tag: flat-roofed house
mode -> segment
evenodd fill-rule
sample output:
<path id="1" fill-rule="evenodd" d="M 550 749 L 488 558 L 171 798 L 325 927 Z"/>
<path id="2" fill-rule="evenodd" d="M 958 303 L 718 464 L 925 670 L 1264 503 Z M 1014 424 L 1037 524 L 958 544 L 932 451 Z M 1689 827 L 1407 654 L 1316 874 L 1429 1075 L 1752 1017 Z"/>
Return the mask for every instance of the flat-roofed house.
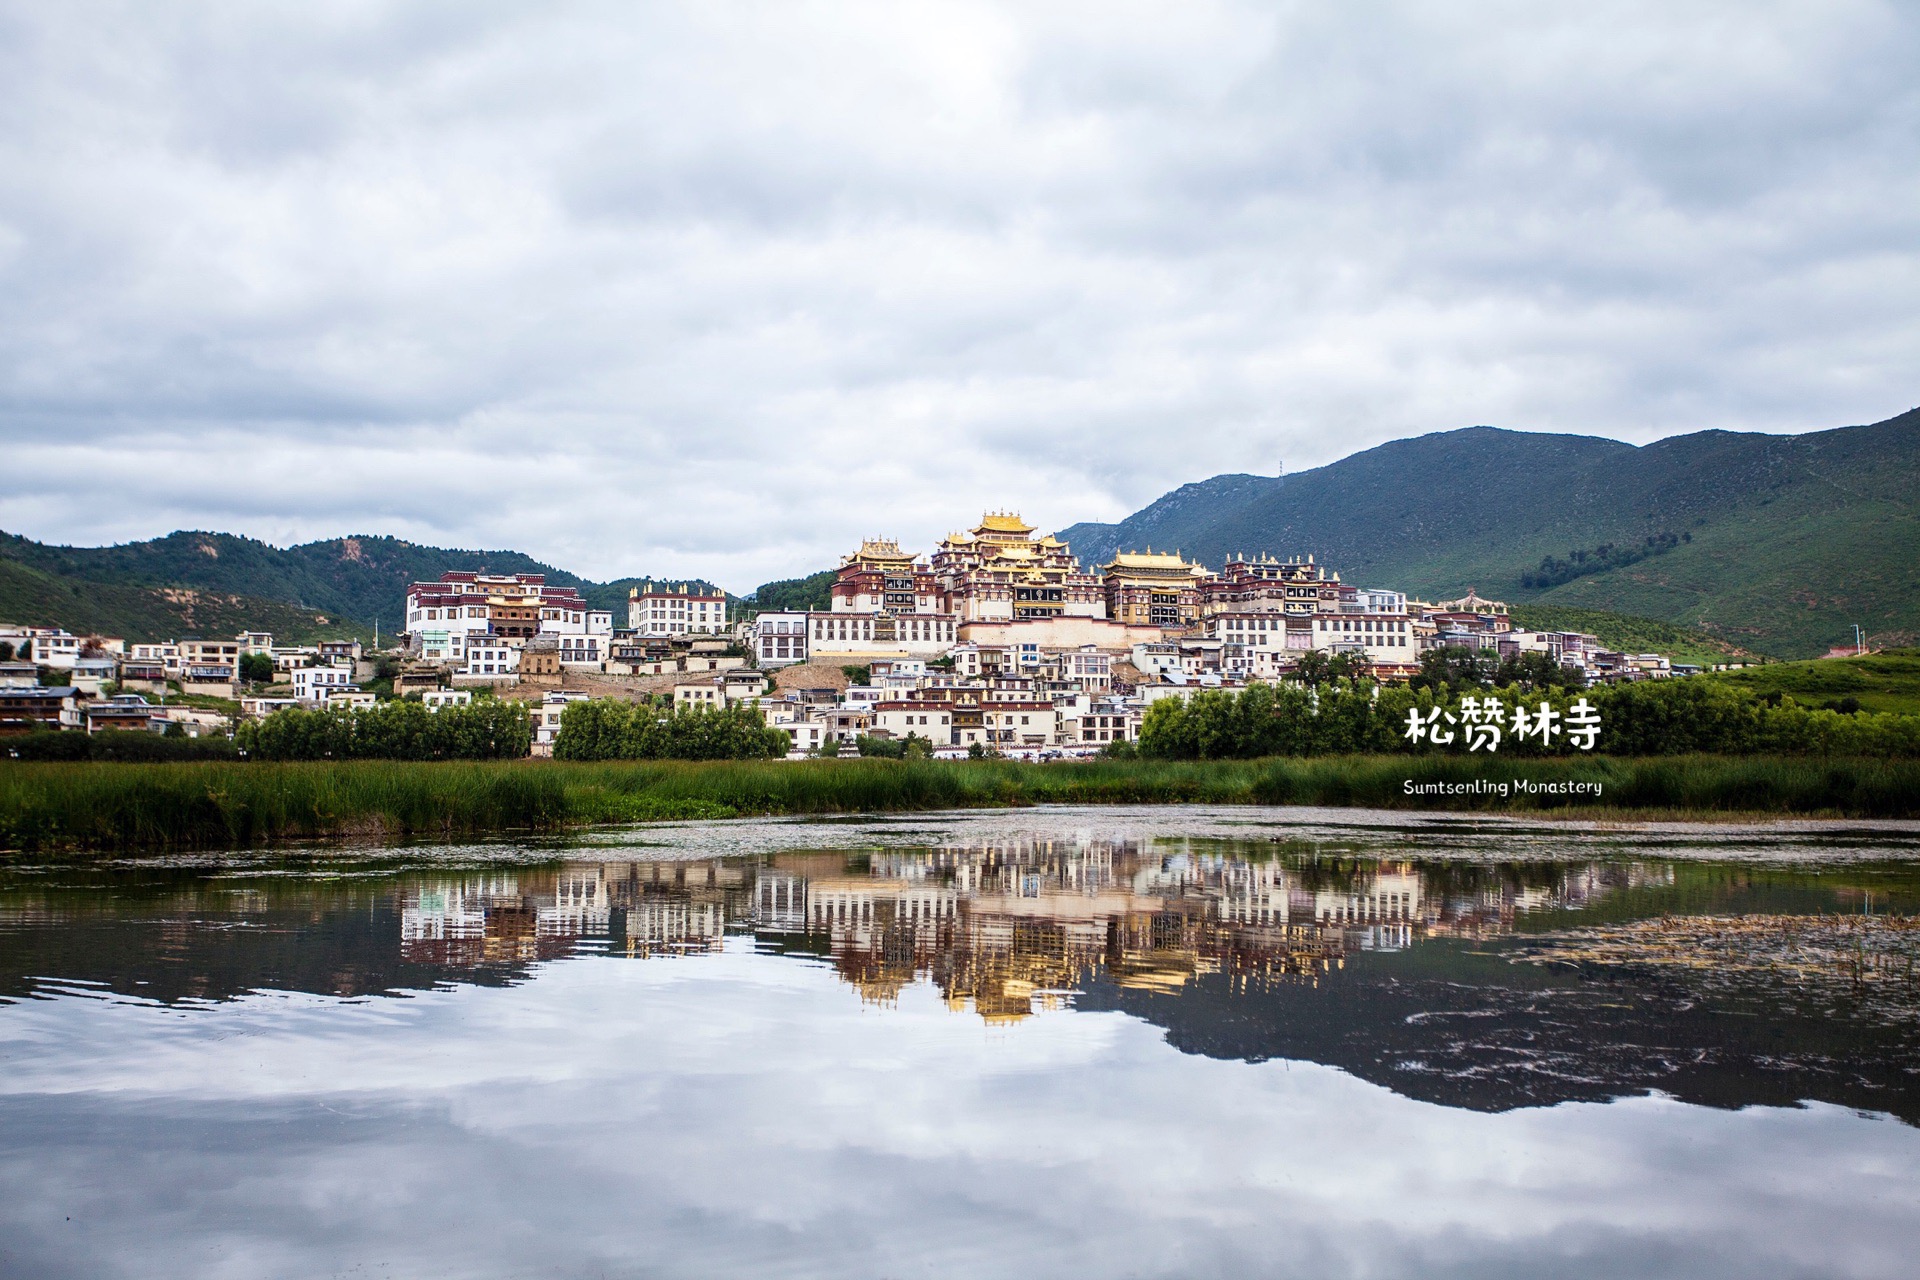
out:
<path id="1" fill-rule="evenodd" d="M 180 658 L 180 678 L 183 691 L 187 693 L 234 698 L 239 678 L 239 664 L 242 648 L 237 641 L 184 639 L 179 642 Z"/>
<path id="2" fill-rule="evenodd" d="M 137 694 L 120 694 L 109 698 L 88 703 L 83 709 L 84 728 L 90 734 L 105 731 L 163 732 L 167 724 L 163 711 L 149 704 L 144 696 Z"/>
<path id="3" fill-rule="evenodd" d="M 0 687 L 0 734 L 18 734 L 40 729 L 68 730 L 82 728 L 84 723 L 80 705 L 79 691 L 71 686 L 28 687 Z"/>

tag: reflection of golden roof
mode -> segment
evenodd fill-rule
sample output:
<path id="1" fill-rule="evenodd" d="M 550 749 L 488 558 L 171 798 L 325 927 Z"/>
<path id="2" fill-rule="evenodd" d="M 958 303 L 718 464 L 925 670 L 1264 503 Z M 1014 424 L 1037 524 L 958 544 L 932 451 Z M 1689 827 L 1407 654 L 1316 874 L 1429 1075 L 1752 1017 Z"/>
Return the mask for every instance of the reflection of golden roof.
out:
<path id="1" fill-rule="evenodd" d="M 1126 989 L 1148 991 L 1167 994 L 1180 990 L 1197 972 L 1210 971 L 1216 966 L 1209 966 L 1197 957 L 1180 953 L 1164 954 L 1149 953 L 1144 955 L 1129 955 L 1109 966 L 1109 972 L 1116 985 Z"/>
<path id="2" fill-rule="evenodd" d="M 976 532 L 982 530 L 1028 534 L 1033 531 L 1034 526 L 1028 525 L 1016 513 L 985 513 L 980 524 L 976 528 Z"/>
<path id="3" fill-rule="evenodd" d="M 850 979 L 859 991 L 863 1002 L 888 1006 L 897 1005 L 900 992 L 911 984 L 915 975 L 911 968 L 904 970 L 888 967 L 882 967 L 870 974 Z"/>

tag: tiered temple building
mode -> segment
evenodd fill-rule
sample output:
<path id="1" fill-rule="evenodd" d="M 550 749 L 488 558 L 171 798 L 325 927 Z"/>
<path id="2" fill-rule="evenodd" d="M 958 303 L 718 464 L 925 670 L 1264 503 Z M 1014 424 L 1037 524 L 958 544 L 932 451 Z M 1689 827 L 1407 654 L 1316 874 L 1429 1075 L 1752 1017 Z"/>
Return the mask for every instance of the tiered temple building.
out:
<path id="1" fill-rule="evenodd" d="M 1104 594 L 1097 576 L 1082 571 L 1068 544 L 1050 535 L 1034 538 L 1035 529 L 1014 513 L 988 513 L 970 532 L 949 534 L 932 556 L 932 571 L 951 601 L 951 610 L 964 622 L 1042 621 L 1066 617 L 1099 618 L 1106 616 Z"/>

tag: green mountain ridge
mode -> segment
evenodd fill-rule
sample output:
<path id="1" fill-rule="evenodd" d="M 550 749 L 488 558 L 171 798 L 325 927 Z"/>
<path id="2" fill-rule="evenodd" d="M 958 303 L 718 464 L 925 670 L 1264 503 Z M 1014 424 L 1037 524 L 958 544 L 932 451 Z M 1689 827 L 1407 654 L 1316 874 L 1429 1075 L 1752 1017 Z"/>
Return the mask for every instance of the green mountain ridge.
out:
<path id="1" fill-rule="evenodd" d="M 1282 477 L 1228 474 L 1181 486 L 1118 524 L 1076 524 L 1059 532 L 1086 564 L 1096 565 L 1124 548 L 1176 550 L 1216 567 L 1230 554 L 1313 555 L 1358 585 L 1390 587 L 1428 598 L 1452 598 L 1470 589 L 1520 605 L 1594 611 L 1672 625 L 1698 638 L 1683 641 L 1703 654 L 1720 646 L 1801 658 L 1850 640 L 1856 622 L 1881 646 L 1914 642 L 1920 627 L 1920 409 L 1880 423 L 1791 436 L 1705 431 L 1638 447 L 1613 440 L 1476 427 L 1392 442 L 1316 469 Z M 541 573 L 622 619 L 628 590 L 646 577 L 595 583 L 518 552 L 437 548 L 386 536 L 356 535 L 283 548 L 239 535 L 183 530 L 158 539 L 94 548 L 55 546 L 0 532 L 0 619 L 150 639 L 255 626 L 302 638 L 328 629 L 397 631 L 406 584 L 454 571 Z M 832 572 L 762 585 L 759 607 L 819 607 Z M 1621 550 L 1643 547 L 1651 537 L 1661 549 L 1637 559 Z"/>
<path id="2" fill-rule="evenodd" d="M 0 559 L 0 619 L 25 625 L 61 627 L 73 633 L 118 636 L 134 642 L 190 637 L 230 637 L 243 630 L 267 630 L 282 642 L 299 643 L 369 636 L 371 629 L 350 621 L 275 600 L 189 588 L 139 586 L 55 577 L 12 561 Z"/>
<path id="3" fill-rule="evenodd" d="M 1282 477 L 1226 475 L 1183 486 L 1117 524 L 1077 524 L 1059 532 L 1086 564 L 1149 545 L 1217 565 L 1230 554 L 1314 555 L 1358 585 L 1391 587 L 1429 598 L 1451 598 L 1473 588 L 1486 597 L 1642 617 L 1699 631 L 1740 647 L 1786 657 L 1806 657 L 1851 639 L 1856 621 L 1884 645 L 1911 642 L 1920 624 L 1920 409 L 1877 424 L 1788 436 L 1706 430 L 1637 447 L 1609 439 L 1508 431 L 1484 426 L 1391 442 L 1317 469 Z M 1524 585 L 1545 558 L 1672 534 L 1672 549 L 1543 588 Z"/>
<path id="4" fill-rule="evenodd" d="M 545 574 L 551 584 L 576 588 L 592 607 L 612 610 L 623 626 L 628 588 L 650 580 L 639 576 L 597 584 L 518 552 L 437 548 L 385 536 L 351 536 L 280 548 L 250 537 L 203 531 L 179 531 L 161 538 L 93 548 L 48 545 L 14 534 L 0 533 L 0 620 L 152 640 L 183 634 L 218 635 L 252 626 L 303 640 L 332 633 L 370 635 L 376 618 L 384 635 L 399 631 L 406 585 L 453 571 Z"/>

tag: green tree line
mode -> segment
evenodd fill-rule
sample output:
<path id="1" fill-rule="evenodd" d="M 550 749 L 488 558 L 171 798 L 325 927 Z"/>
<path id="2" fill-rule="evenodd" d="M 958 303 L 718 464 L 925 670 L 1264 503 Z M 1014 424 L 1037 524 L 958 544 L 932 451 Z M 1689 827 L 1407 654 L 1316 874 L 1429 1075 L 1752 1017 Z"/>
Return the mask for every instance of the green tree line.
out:
<path id="1" fill-rule="evenodd" d="M 278 710 L 256 722 L 243 723 L 236 732 L 234 744 L 250 758 L 270 761 L 334 759 L 462 760 L 517 758 L 527 755 L 532 741 L 531 717 L 526 704 L 483 697 L 463 706 L 448 706 L 432 712 L 416 700 L 391 701 L 357 709 L 310 710 L 295 708 Z"/>
<path id="2" fill-rule="evenodd" d="M 1611 755 L 1645 756 L 1692 753 L 1920 757 L 1920 715 L 1845 713 L 1800 706 L 1789 698 L 1757 698 L 1717 681 L 1672 679 L 1579 690 L 1431 685 L 1418 689 L 1351 680 L 1319 687 L 1255 684 L 1242 693 L 1202 691 L 1185 700 L 1170 697 L 1154 703 L 1144 719 L 1137 751 L 1144 756 L 1178 761 L 1362 753 L 1466 753 L 1471 736 L 1479 736 L 1483 755 L 1493 735 L 1470 726 L 1491 724 L 1498 731 L 1497 754 L 1529 756 L 1580 754 L 1567 735 L 1568 714 L 1582 698 L 1600 718 L 1594 751 Z M 1523 705 L 1535 719 L 1541 703 L 1551 708 L 1554 737 L 1514 732 L 1515 710 Z M 1411 712 L 1452 738 L 1438 745 L 1427 734 L 1414 741 L 1406 737 Z"/>
<path id="3" fill-rule="evenodd" d="M 575 701 L 565 708 L 554 746 L 554 757 L 565 760 L 669 759 L 688 760 L 763 759 L 784 757 L 789 750 L 790 734 L 766 725 L 756 704 L 733 703 L 723 707 L 697 706 L 674 709 L 650 703 L 634 703 L 612 697 Z"/>
<path id="4" fill-rule="evenodd" d="M 1663 555 L 1692 540 L 1691 533 L 1666 533 L 1645 536 L 1641 543 L 1604 543 L 1590 551 L 1583 549 L 1571 550 L 1565 559 L 1548 556 L 1542 559 L 1537 570 L 1522 571 L 1521 585 L 1528 588 L 1547 589 L 1586 575 L 1626 566 L 1654 556 Z"/>

